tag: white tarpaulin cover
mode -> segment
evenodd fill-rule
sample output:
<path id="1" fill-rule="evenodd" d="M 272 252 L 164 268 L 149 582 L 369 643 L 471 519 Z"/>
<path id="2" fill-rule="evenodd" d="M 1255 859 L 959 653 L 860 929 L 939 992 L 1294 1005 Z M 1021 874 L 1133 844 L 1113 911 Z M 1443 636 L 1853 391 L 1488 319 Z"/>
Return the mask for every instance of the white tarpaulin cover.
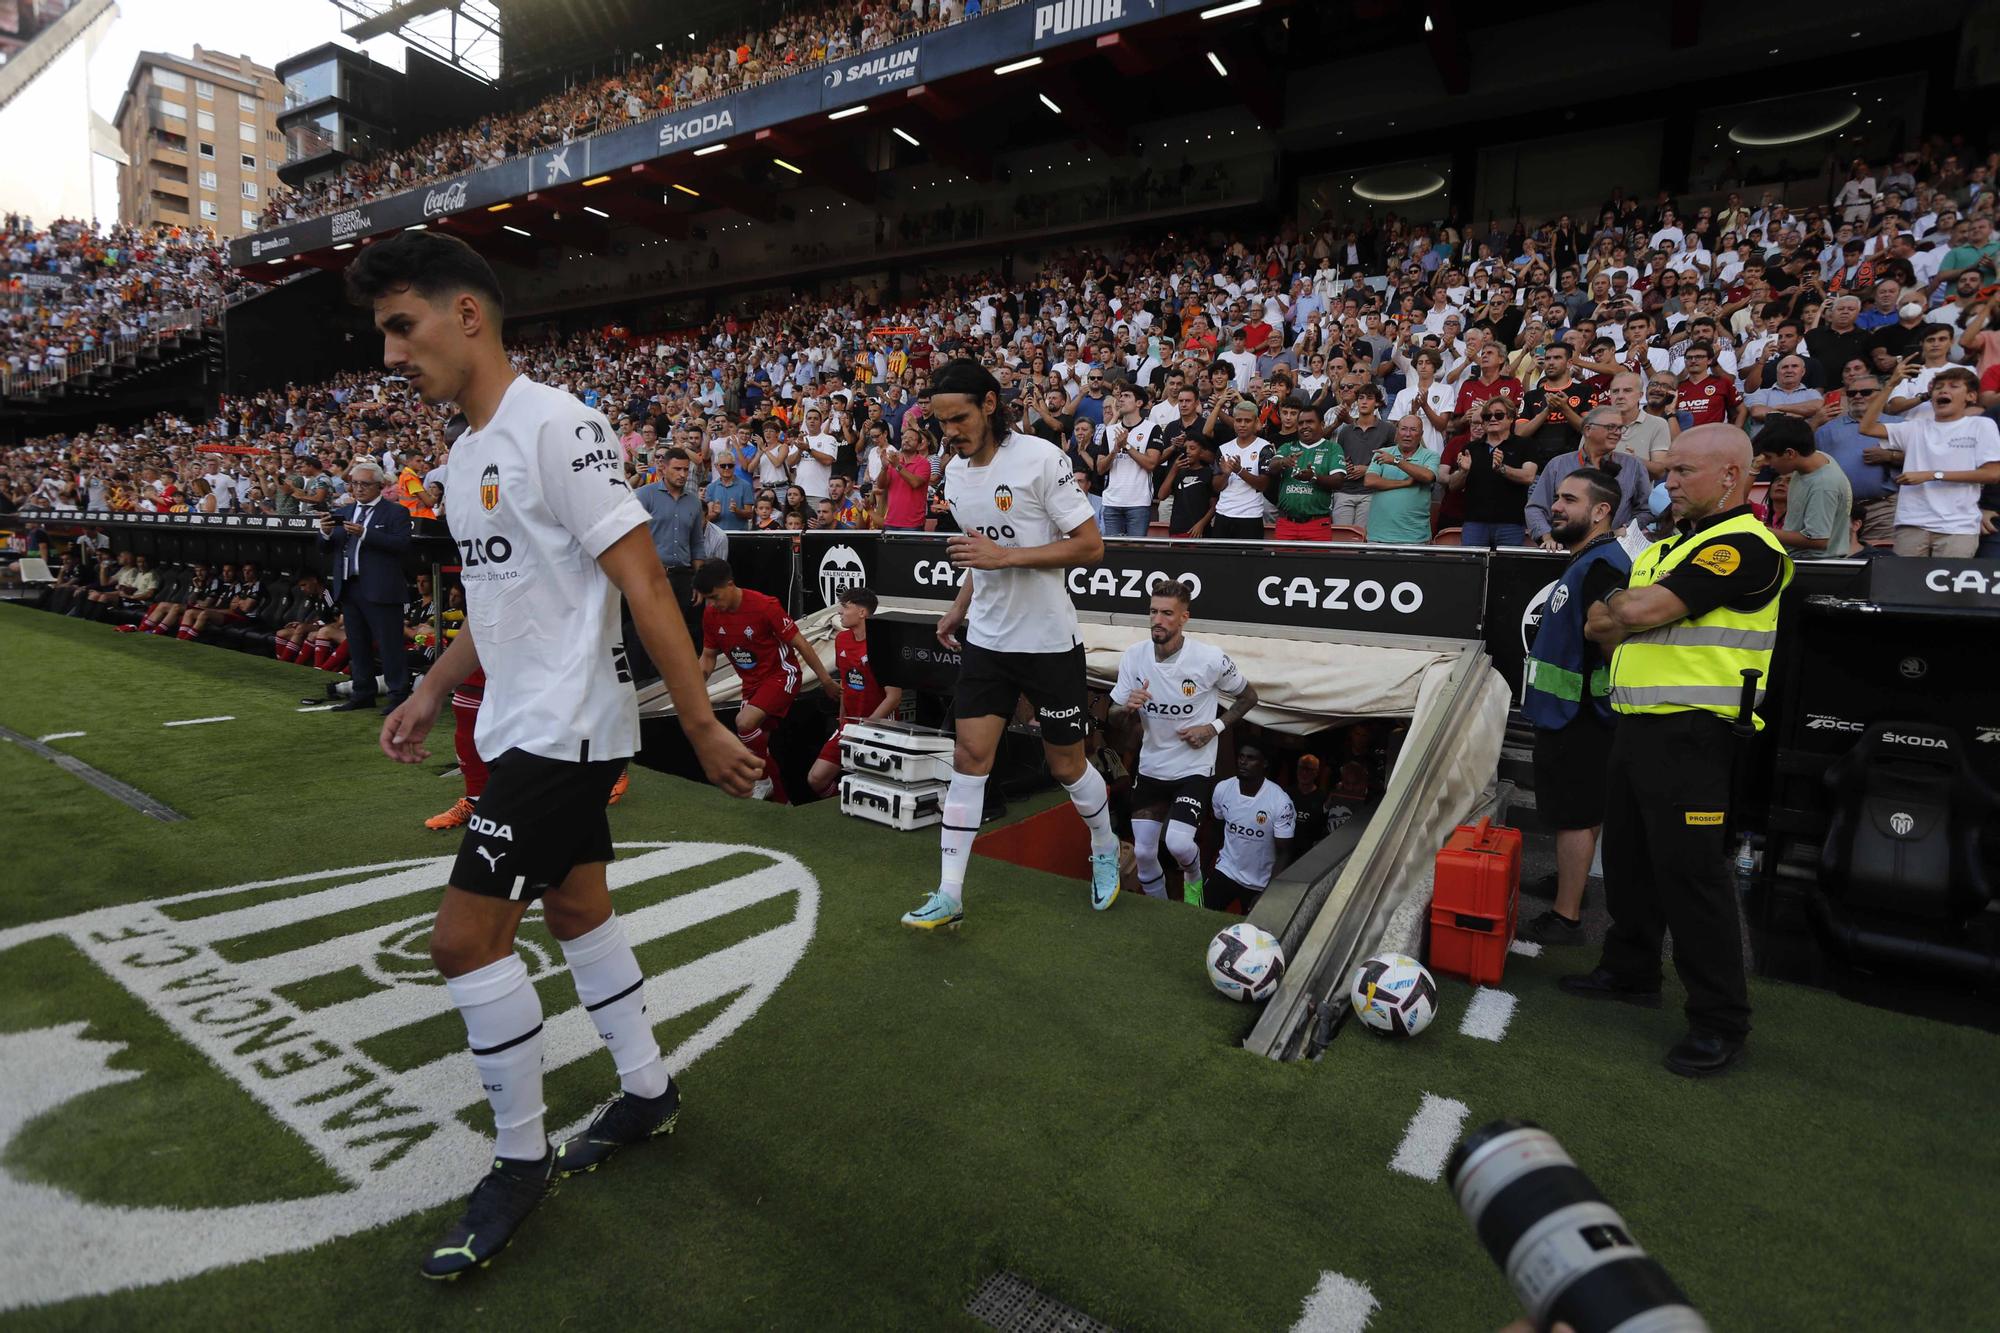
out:
<path id="1" fill-rule="evenodd" d="M 1397 648 L 1267 637 L 1194 632 L 1197 637 L 1227 652 L 1258 692 L 1259 704 L 1248 720 L 1266 728 L 1307 735 L 1341 719 L 1414 715 L 1427 671 L 1442 665 L 1447 667 L 1455 654 L 1424 648 Z M 1083 623 L 1088 675 L 1093 686 L 1108 690 L 1116 679 L 1119 660 L 1127 647 L 1148 637 L 1145 627 Z"/>
<path id="2" fill-rule="evenodd" d="M 1443 683 L 1455 653 L 1427 648 L 1403 648 L 1197 632 L 1197 637 L 1226 651 L 1258 691 L 1259 705 L 1248 718 L 1259 726 L 1295 734 L 1310 734 L 1342 719 L 1415 716 L 1429 677 L 1432 690 Z M 1080 627 L 1085 641 L 1087 675 L 1094 688 L 1108 690 L 1115 681 L 1119 659 L 1128 646 L 1148 637 L 1145 627 L 1084 622 Z M 839 628 L 836 608 L 826 608 L 796 622 L 831 671 L 833 638 Z M 738 673 L 724 661 L 709 679 L 709 700 L 718 707 L 735 705 L 742 695 Z M 641 693 L 641 712 L 647 716 L 672 715 L 673 709 L 662 685 L 654 685 Z M 815 676 L 804 671 L 801 694 L 818 688 Z M 882 610 L 904 608 L 884 601 Z M 912 604 L 909 609 L 937 610 Z"/>

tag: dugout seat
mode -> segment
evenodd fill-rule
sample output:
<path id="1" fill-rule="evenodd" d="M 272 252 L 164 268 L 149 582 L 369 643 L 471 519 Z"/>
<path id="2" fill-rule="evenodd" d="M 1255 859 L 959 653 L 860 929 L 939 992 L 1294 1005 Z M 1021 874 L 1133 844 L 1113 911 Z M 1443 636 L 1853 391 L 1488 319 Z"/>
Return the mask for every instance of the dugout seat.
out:
<path id="1" fill-rule="evenodd" d="M 1833 802 L 1832 818 L 1821 852 L 1819 892 L 1808 899 L 1817 925 L 1831 951 L 1861 966 L 1916 965 L 1975 980 L 2000 981 L 2000 923 L 1991 909 L 2000 880 L 2000 840 L 1986 832 L 2000 816 L 2000 798 L 1969 769 L 1963 737 L 1953 729 L 1929 723 L 1879 721 L 1828 771 L 1824 780 Z"/>
<path id="2" fill-rule="evenodd" d="M 243 625 L 227 627 L 224 632 L 224 642 L 256 655 L 270 655 L 275 642 L 277 628 L 300 617 L 299 597 L 293 580 L 280 577 L 265 578 L 265 596 L 251 619 Z"/>
<path id="3" fill-rule="evenodd" d="M 108 607 L 101 618 L 103 623 L 115 625 L 141 623 L 151 605 L 163 602 L 179 602 L 184 597 L 191 576 L 190 571 L 176 566 L 160 570 L 157 590 L 147 601 L 126 606 Z"/>
<path id="4" fill-rule="evenodd" d="M 294 586 L 290 580 L 277 577 L 267 577 L 262 580 L 264 593 L 246 621 L 220 627 L 216 632 L 217 642 L 232 648 L 263 654 L 269 654 L 276 628 L 284 622 L 283 618 L 272 619 L 275 614 L 283 609 L 293 596 Z"/>

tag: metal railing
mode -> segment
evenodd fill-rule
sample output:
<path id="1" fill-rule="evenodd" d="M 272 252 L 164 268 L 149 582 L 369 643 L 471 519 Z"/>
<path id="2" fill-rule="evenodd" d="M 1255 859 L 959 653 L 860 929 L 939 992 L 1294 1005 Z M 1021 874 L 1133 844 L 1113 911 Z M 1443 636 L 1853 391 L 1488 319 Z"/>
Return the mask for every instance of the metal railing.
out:
<path id="1" fill-rule="evenodd" d="M 100 338 L 92 348 L 68 351 L 52 365 L 45 363 L 39 370 L 17 370 L 0 364 L 0 398 L 34 397 L 157 348 L 164 338 L 219 325 L 223 304 L 216 302 L 165 311 L 152 318 L 144 329 L 132 334 L 113 334 Z"/>

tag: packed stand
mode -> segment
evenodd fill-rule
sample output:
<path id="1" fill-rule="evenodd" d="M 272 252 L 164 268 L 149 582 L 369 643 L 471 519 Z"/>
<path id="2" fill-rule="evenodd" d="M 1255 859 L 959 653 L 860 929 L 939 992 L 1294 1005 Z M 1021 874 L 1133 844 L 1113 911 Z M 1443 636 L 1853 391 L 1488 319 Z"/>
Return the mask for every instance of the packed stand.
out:
<path id="1" fill-rule="evenodd" d="M 1765 443 L 1768 519 L 1801 556 L 1889 545 L 1898 526 L 1991 544 L 1996 493 L 1975 480 L 1916 477 L 1906 454 L 1927 449 L 1942 399 L 1970 447 L 1963 472 L 1983 476 L 2000 390 L 1991 161 L 1967 168 L 1939 145 L 1885 167 L 1877 194 L 1793 210 L 1769 197 L 1680 210 L 1665 196 L 1644 204 L 1617 191 L 1585 226 L 1566 214 L 1532 227 L 1383 220 L 1371 227 L 1136 241 L 1122 254 L 1078 250 L 1010 287 L 991 273 L 931 281 L 894 309 L 863 292 L 728 314 L 695 331 L 653 336 L 615 327 L 515 350 L 521 369 L 602 409 L 618 431 L 634 483 L 668 482 L 676 450 L 716 529 L 950 526 L 937 491 L 943 461 L 925 404 L 930 370 L 957 355 L 994 367 L 1018 428 L 1062 443 L 1108 534 L 1549 546 L 1548 491 L 1568 468 L 1591 461 L 1615 471 L 1625 497 L 1618 524 L 1651 525 L 1670 441 L 1692 424 L 1733 420 Z M 105 429 L 7 451 L 0 509 L 121 508 L 289 514 L 335 502 L 354 458 L 376 457 L 415 514 L 436 512 L 447 453 L 445 413 L 423 406 L 394 375 L 354 374 L 229 401 L 209 423 L 163 419 L 138 432 Z"/>
<path id="2" fill-rule="evenodd" d="M 843 0 L 782 18 L 773 28 L 713 40 L 697 52 L 641 59 L 623 71 L 561 90 L 520 111 L 484 116 L 471 125 L 438 132 L 407 147 L 343 165 L 340 170 L 273 197 L 264 210 L 264 226 L 273 227 L 334 212 L 386 195 L 679 110 L 823 64 L 840 60 L 1018 2 L 1014 0 Z"/>
<path id="3" fill-rule="evenodd" d="M 216 311 L 238 281 L 227 268 L 223 249 L 212 230 L 168 224 L 98 226 L 80 220 L 60 219 L 41 227 L 25 216 L 9 213 L 0 224 L 0 285 L 7 295 L 0 307 L 0 358 L 9 379 L 88 362 L 100 348 L 147 335 L 178 314 Z"/>

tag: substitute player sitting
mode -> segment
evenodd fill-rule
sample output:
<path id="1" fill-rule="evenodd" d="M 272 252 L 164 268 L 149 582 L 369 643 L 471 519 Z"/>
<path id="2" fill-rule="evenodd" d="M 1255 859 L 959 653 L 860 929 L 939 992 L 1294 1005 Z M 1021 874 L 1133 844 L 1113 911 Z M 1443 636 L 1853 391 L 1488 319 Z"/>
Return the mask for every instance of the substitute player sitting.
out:
<path id="1" fill-rule="evenodd" d="M 1165 872 L 1158 855 L 1162 838 L 1182 873 L 1184 901 L 1199 906 L 1203 901 L 1203 886 L 1197 837 L 1213 783 L 1218 736 L 1256 707 L 1258 694 L 1224 651 L 1185 635 L 1193 592 L 1184 582 L 1156 585 L 1150 599 L 1150 636 L 1125 650 L 1110 699 L 1115 706 L 1138 713 L 1143 723 L 1141 750 L 1132 797 L 1134 847 L 1140 886 L 1148 896 L 1166 897 Z M 1219 709 L 1220 694 L 1235 695 L 1235 703 L 1225 711 Z"/>
<path id="2" fill-rule="evenodd" d="M 764 763 L 764 775 L 751 791 L 751 799 L 789 803 L 779 768 L 770 750 L 770 737 L 788 714 L 801 683 L 800 660 L 811 667 L 830 699 L 838 699 L 841 693 L 815 651 L 775 597 L 736 586 L 731 567 L 724 559 L 710 559 L 694 574 L 693 587 L 703 600 L 703 651 L 699 662 L 705 678 L 713 673 L 718 656 L 726 654 L 741 678 L 742 700 L 735 727 L 744 744 Z"/>
<path id="3" fill-rule="evenodd" d="M 846 724 L 851 721 L 874 721 L 894 715 L 902 699 L 901 687 L 883 687 L 876 679 L 869 658 L 867 623 L 880 602 L 872 590 L 856 587 L 842 593 L 840 605 L 841 631 L 835 636 L 835 673 L 840 682 L 839 721 L 808 774 L 809 787 L 821 798 L 835 794 L 841 770 L 840 743 Z"/>
<path id="4" fill-rule="evenodd" d="M 944 475 L 944 495 L 959 532 L 947 541 L 951 564 L 965 573 L 956 600 L 936 625 L 938 640 L 962 656 L 954 706 L 956 728 L 952 775 L 942 810 L 940 883 L 936 891 L 901 919 L 904 925 L 927 931 L 960 924 L 966 863 L 983 814 L 985 788 L 1005 727 L 1024 693 L 1035 709 L 1050 771 L 1063 785 L 1090 832 L 1091 904 L 1101 912 L 1118 896 L 1118 840 L 1112 828 L 1106 782 L 1085 756 L 1087 685 L 1078 619 L 1064 584 L 1064 569 L 1102 560 L 1103 538 L 1067 455 L 1045 438 L 1007 431 L 998 380 L 976 361 L 958 358 L 933 377 L 930 409 L 949 459 Z"/>

